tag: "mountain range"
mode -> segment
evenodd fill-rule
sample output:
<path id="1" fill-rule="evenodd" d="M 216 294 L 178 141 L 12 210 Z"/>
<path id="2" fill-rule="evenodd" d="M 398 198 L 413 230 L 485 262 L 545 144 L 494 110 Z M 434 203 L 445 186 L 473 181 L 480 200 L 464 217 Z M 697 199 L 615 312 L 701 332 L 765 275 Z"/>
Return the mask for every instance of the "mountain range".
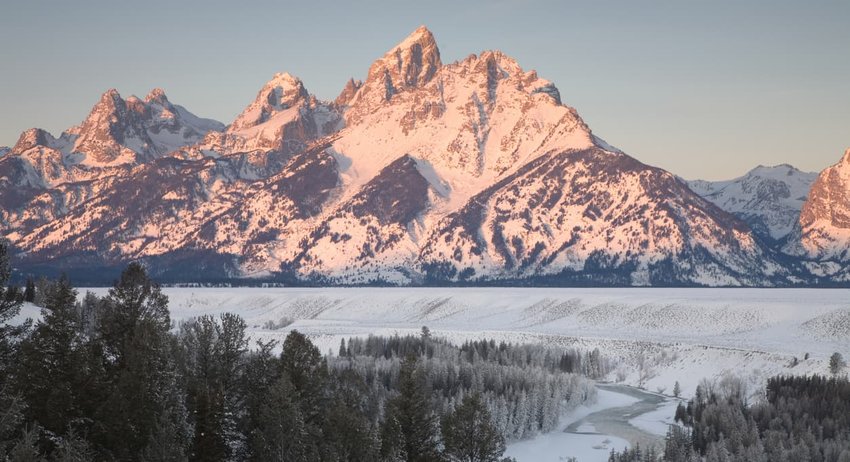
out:
<path id="1" fill-rule="evenodd" d="M 686 181 L 662 169 L 644 164 L 604 141 L 563 101 L 557 87 L 499 51 L 485 51 L 446 65 L 431 32 L 422 26 L 372 64 L 364 81 L 350 79 L 334 101 L 316 99 L 298 77 L 277 73 L 229 125 L 196 116 L 156 89 L 142 99 L 107 90 L 83 122 L 56 137 L 39 128 L 25 131 L 13 148 L 0 148 L 0 231 L 14 249 L 15 264 L 22 275 L 66 271 L 82 282 L 103 283 L 128 261 L 141 260 L 163 281 L 276 281 L 290 284 L 775 286 L 846 285 L 850 278 L 850 152 L 819 175 L 788 166 L 758 167 L 733 181 Z"/>

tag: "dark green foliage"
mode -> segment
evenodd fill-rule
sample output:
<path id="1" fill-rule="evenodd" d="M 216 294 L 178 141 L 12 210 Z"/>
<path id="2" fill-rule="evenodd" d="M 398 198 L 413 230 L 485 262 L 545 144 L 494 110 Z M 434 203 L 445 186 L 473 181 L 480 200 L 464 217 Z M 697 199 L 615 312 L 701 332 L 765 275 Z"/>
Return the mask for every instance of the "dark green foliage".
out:
<path id="1" fill-rule="evenodd" d="M 7 457 L 9 461 L 20 462 L 46 462 L 47 459 L 40 453 L 38 446 L 38 442 L 41 437 L 41 428 L 36 425 L 22 429 L 20 437 L 8 453 Z"/>
<path id="2" fill-rule="evenodd" d="M 139 455 L 158 452 L 148 446 L 159 444 L 154 437 L 164 425 L 179 441 L 188 437 L 183 391 L 179 389 L 179 381 L 175 361 L 178 344 L 169 332 L 170 322 L 166 298 L 155 283 L 149 279 L 143 267 L 138 264 L 130 264 L 103 302 L 97 329 L 98 343 L 104 373 L 98 379 L 104 397 L 94 412 L 93 440 L 106 456 L 122 459 L 137 459 Z M 185 442 L 179 442 L 173 456 L 181 460 Z"/>
<path id="3" fill-rule="evenodd" d="M 320 436 L 320 420 L 326 404 L 326 397 L 325 392 L 328 373 L 326 362 L 317 348 L 304 335 L 297 331 L 292 331 L 285 340 L 282 347 L 281 360 L 282 371 L 289 379 L 292 385 L 296 400 L 299 404 L 309 433 L 316 437 Z"/>
<path id="4" fill-rule="evenodd" d="M 318 449 L 307 430 L 307 425 L 296 397 L 296 391 L 288 377 L 282 376 L 267 390 L 265 405 L 259 409 L 257 420 L 258 428 L 252 435 L 252 459 L 258 461 L 291 462 L 314 461 L 320 460 Z"/>
<path id="5" fill-rule="evenodd" d="M 24 294 L 24 301 L 26 302 L 33 303 L 35 300 L 35 281 L 31 278 L 27 278 Z"/>
<path id="6" fill-rule="evenodd" d="M 495 462 L 499 460 L 506 448 L 504 438 L 492 424 L 491 415 L 478 394 L 474 393 L 465 397 L 461 404 L 451 413 L 444 417 L 442 424 L 442 432 L 445 452 L 449 460 L 461 462 Z"/>
<path id="7" fill-rule="evenodd" d="M 654 462 L 660 459 L 654 448 L 650 448 L 649 450 L 642 450 L 638 444 L 633 448 L 626 449 L 621 453 L 617 453 L 613 451 L 609 458 L 609 462 Z"/>
<path id="8" fill-rule="evenodd" d="M 73 422 L 84 417 L 83 402 L 80 396 L 86 387 L 88 362 L 88 345 L 82 336 L 76 309 L 76 293 L 67 278 L 63 276 L 46 299 L 46 304 L 42 311 L 42 320 L 37 323 L 31 336 L 22 343 L 17 373 L 18 391 L 29 404 L 26 414 L 29 421 L 36 421 L 51 433 L 60 434 L 70 430 Z"/>
<path id="9" fill-rule="evenodd" d="M 190 459 L 195 460 L 217 460 L 233 458 L 244 454 L 245 438 L 237 428 L 237 422 L 243 409 L 245 397 L 241 388 L 248 342 L 245 336 L 246 325 L 242 319 L 232 314 L 223 314 L 219 322 L 211 316 L 204 316 L 182 326 L 180 337 L 185 357 L 183 376 L 187 379 L 189 410 L 193 417 L 195 430 Z"/>
<path id="10" fill-rule="evenodd" d="M 14 363 L 12 359 L 16 353 L 19 340 L 27 331 L 29 324 L 15 325 L 9 322 L 20 313 L 21 303 L 10 290 L 6 289 L 6 285 L 11 275 L 11 271 L 6 242 L 0 241 L 0 387 L 4 386 L 10 374 L 9 368 Z"/>
<path id="11" fill-rule="evenodd" d="M 409 356 L 402 362 L 399 374 L 399 394 L 387 402 L 387 406 L 384 429 L 382 433 L 384 443 L 380 451 L 386 458 L 398 453 L 403 455 L 403 460 L 410 462 L 426 462 L 440 460 L 439 441 L 437 418 L 431 408 L 429 395 L 423 371 L 417 367 L 416 357 Z"/>
<path id="12" fill-rule="evenodd" d="M 377 430 L 368 416 L 373 405 L 369 390 L 363 378 L 352 369 L 333 371 L 328 382 L 330 399 L 327 408 L 323 432 L 327 448 L 325 460 L 361 461 L 365 462 L 378 460 L 379 454 L 379 446 Z"/>

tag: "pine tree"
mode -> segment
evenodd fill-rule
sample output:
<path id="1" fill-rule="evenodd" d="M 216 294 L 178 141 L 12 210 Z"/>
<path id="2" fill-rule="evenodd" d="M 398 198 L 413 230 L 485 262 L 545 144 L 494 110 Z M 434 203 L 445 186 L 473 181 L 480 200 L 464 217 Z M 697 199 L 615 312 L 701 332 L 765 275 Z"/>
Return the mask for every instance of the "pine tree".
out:
<path id="1" fill-rule="evenodd" d="M 335 460 L 371 462 L 378 459 L 379 451 L 376 432 L 367 414 L 369 390 L 362 377 L 352 369 L 345 369 L 335 374 L 329 382 L 331 386 L 329 403 L 326 414 L 322 455 L 322 460 Z"/>
<path id="2" fill-rule="evenodd" d="M 8 256 L 6 243 L 0 240 L 0 389 L 4 386 L 10 374 L 10 368 L 15 362 L 13 358 L 17 351 L 18 342 L 28 329 L 29 325 L 25 323 L 21 325 L 16 325 L 9 323 L 20 312 L 21 302 L 5 287 L 11 275 L 11 268 Z"/>
<path id="3" fill-rule="evenodd" d="M 838 352 L 836 352 L 831 355 L 829 362 L 829 369 L 831 374 L 836 375 L 840 374 L 840 373 L 846 365 L 842 355 Z"/>
<path id="4" fill-rule="evenodd" d="M 441 460 L 439 448 L 439 437 L 436 418 L 431 409 L 429 392 L 426 387 L 424 377 L 421 370 L 417 368 L 417 361 L 415 357 L 409 355 L 402 363 L 399 375 L 399 395 L 390 400 L 387 404 L 387 414 L 384 419 L 389 423 L 385 425 L 384 438 L 384 444 L 393 444 L 386 439 L 387 434 L 396 433 L 393 437 L 398 439 L 406 461 L 411 462 L 427 462 Z M 382 447 L 382 455 L 393 452 Z"/>
<path id="5" fill-rule="evenodd" d="M 154 444 L 153 437 L 166 422 L 177 438 L 188 437 L 184 394 L 179 388 L 175 361 L 177 345 L 169 332 L 170 322 L 166 297 L 155 283 L 149 279 L 143 267 L 133 262 L 124 270 L 104 301 L 98 322 L 97 334 L 104 367 L 102 379 L 105 385 L 104 396 L 96 411 L 92 439 L 100 450 L 105 452 L 103 458 L 134 460 L 141 454 L 155 452 L 150 446 Z M 181 459 L 188 442 L 184 440 L 175 445 L 174 459 Z"/>
<path id="6" fill-rule="evenodd" d="M 79 395 L 83 390 L 85 380 L 86 356 L 85 346 L 80 331 L 76 308 L 76 291 L 64 275 L 58 282 L 45 301 L 42 316 L 29 339 L 22 343 L 18 372 L 19 390 L 29 404 L 27 412 L 28 420 L 39 422 L 45 429 L 53 434 L 60 435 L 70 430 L 69 426 L 72 421 L 83 416 Z"/>
<path id="7" fill-rule="evenodd" d="M 38 447 L 38 442 L 41 436 L 41 428 L 37 426 L 34 426 L 23 429 L 21 436 L 9 452 L 7 457 L 9 461 L 20 462 L 46 462 L 47 460 L 44 456 L 40 454 Z"/>
<path id="8" fill-rule="evenodd" d="M 299 405 L 294 400 L 296 392 L 288 378 L 284 375 L 275 382 L 269 389 L 266 395 L 265 406 L 262 407 L 258 416 L 258 428 L 250 435 L 252 452 L 250 460 L 259 461 L 284 462 L 302 462 L 319 460 L 318 450 L 308 434 L 305 422 Z"/>
<path id="9" fill-rule="evenodd" d="M 492 424 L 491 417 L 479 394 L 475 393 L 466 396 L 461 404 L 450 414 L 443 419 L 442 426 L 442 432 L 446 455 L 453 461 L 464 462 L 493 462 L 498 461 L 506 449 L 504 438 Z"/>
<path id="10" fill-rule="evenodd" d="M 674 397 L 676 397 L 676 398 L 680 397 L 681 391 L 680 383 L 677 380 L 674 385 L 673 392 Z"/>
<path id="11" fill-rule="evenodd" d="M 191 454 L 192 460 L 218 460 L 242 458 L 246 450 L 244 434 L 240 431 L 241 421 L 244 417 L 244 393 L 241 387 L 247 349 L 247 340 L 245 336 L 245 322 L 238 315 L 224 313 L 219 324 L 212 316 L 203 316 L 183 326 L 181 337 L 185 352 L 187 369 L 184 373 L 188 381 L 190 409 L 194 418 L 195 432 Z"/>
<path id="12" fill-rule="evenodd" d="M 326 361 L 318 350 L 307 337 L 295 330 L 289 333 L 282 346 L 281 359 L 281 372 L 288 377 L 294 391 L 294 401 L 299 405 L 308 433 L 316 444 L 320 443 L 322 439 L 322 433 L 321 429 L 326 403 L 326 385 L 328 374 Z"/>
<path id="13" fill-rule="evenodd" d="M 26 302 L 33 303 L 35 300 L 35 283 L 31 277 L 27 279 L 24 294 L 24 301 Z"/>

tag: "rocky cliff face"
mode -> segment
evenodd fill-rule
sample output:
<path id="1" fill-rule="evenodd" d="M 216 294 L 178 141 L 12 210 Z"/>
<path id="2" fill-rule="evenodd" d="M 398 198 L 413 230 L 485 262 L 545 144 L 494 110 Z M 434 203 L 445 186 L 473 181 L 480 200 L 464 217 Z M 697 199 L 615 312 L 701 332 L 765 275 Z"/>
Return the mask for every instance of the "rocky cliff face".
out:
<path id="1" fill-rule="evenodd" d="M 331 283 L 509 283 L 673 285 L 765 285 L 789 283 L 794 275 L 770 248 L 765 248 L 745 222 L 701 197 L 669 173 L 643 164 L 599 139 L 552 84 L 499 51 L 488 51 L 445 65 L 432 33 L 421 27 L 373 63 L 364 82 L 350 80 L 334 102 L 319 101 L 294 75 L 278 74 L 262 88 L 253 102 L 228 126 L 194 123 L 155 92 L 143 101 L 107 92 L 83 124 L 56 139 L 43 132 L 30 132 L 0 162 L 0 199 L 9 205 L 3 215 L 5 235 L 16 247 L 23 262 L 60 265 L 117 265 L 132 259 L 146 260 L 156 272 L 180 279 L 244 276 Z M 199 271 L 179 273 L 192 265 Z"/>
<path id="2" fill-rule="evenodd" d="M 824 260 L 842 262 L 850 261 L 850 150 L 849 148 L 839 162 L 821 172 L 813 184 L 800 214 L 798 227 L 793 238 L 785 247 L 788 252 L 816 260 Z"/>

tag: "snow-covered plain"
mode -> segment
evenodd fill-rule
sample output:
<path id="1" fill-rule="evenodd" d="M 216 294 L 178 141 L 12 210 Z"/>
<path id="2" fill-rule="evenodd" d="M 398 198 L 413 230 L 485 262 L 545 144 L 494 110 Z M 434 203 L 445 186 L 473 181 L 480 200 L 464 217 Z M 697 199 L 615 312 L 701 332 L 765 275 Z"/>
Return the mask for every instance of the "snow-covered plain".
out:
<path id="1" fill-rule="evenodd" d="M 745 377 L 756 391 L 768 376 L 783 373 L 827 373 L 828 356 L 838 350 L 850 356 L 850 289 L 714 289 L 600 288 L 582 289 L 530 288 L 165 288 L 174 321 L 210 314 L 234 312 L 245 318 L 253 339 L 283 339 L 292 328 L 309 335 L 323 352 L 336 351 L 341 338 L 371 334 L 416 333 L 425 324 L 437 335 L 459 342 L 469 339 L 492 338 L 498 341 L 537 342 L 586 349 L 600 348 L 603 354 L 620 364 L 608 379 L 636 386 L 641 382 L 636 366 L 642 355 L 648 367 L 643 375 L 645 389 L 671 394 L 676 380 L 680 382 L 683 395 L 688 397 L 702 378 L 717 378 L 730 373 Z M 284 317 L 294 321 L 282 329 L 265 329 L 267 321 L 277 322 Z M 89 289 L 102 296 L 108 289 Z"/>

